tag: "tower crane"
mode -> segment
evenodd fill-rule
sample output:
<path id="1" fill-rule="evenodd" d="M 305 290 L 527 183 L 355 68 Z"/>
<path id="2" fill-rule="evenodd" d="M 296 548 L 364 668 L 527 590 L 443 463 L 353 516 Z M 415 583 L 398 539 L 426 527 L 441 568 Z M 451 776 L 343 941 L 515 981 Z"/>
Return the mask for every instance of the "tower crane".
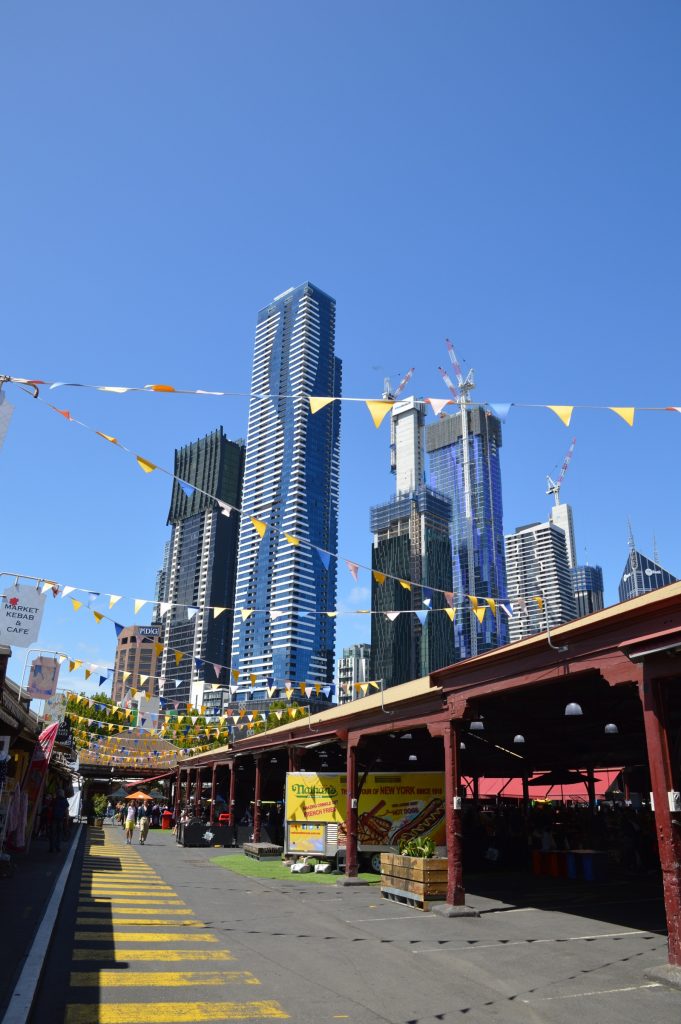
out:
<path id="1" fill-rule="evenodd" d="M 560 473 L 556 482 L 547 474 L 547 494 L 553 494 L 556 505 L 560 505 L 560 490 L 572 458 L 577 438 L 573 438 L 562 464 Z"/>
<path id="2" fill-rule="evenodd" d="M 390 377 L 384 378 L 384 392 L 382 398 L 387 401 L 394 401 L 403 391 L 411 379 L 415 371 L 415 367 L 413 367 L 408 370 L 395 390 L 393 391 L 391 387 Z"/>

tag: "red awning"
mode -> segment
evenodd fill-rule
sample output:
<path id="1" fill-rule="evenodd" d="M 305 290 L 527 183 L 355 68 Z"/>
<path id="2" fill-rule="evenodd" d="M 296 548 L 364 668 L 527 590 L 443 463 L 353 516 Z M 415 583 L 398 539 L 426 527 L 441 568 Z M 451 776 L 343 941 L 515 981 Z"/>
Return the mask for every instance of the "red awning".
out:
<path id="1" fill-rule="evenodd" d="M 133 782 L 121 783 L 125 787 L 130 788 L 138 786 L 141 784 L 146 784 L 163 779 L 175 776 L 177 772 L 173 771 L 170 771 L 154 777 L 138 779 Z"/>
<path id="2" fill-rule="evenodd" d="M 494 778 L 480 777 L 478 781 L 478 794 L 480 798 L 490 798 L 498 796 L 502 798 L 522 799 L 523 795 L 522 778 Z M 530 790 L 530 799 L 568 800 L 588 803 L 588 794 L 586 785 L 582 783 L 565 785 L 543 786 L 533 786 Z M 608 791 L 613 785 L 622 768 L 595 771 L 595 799 L 604 799 Z M 466 776 L 463 780 L 469 797 L 473 796 L 473 779 Z"/>

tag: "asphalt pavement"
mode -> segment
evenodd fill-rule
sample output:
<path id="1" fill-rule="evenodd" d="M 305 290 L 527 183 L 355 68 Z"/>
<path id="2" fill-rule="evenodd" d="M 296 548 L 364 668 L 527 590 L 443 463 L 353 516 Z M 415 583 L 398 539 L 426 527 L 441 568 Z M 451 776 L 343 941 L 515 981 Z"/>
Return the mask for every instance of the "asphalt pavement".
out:
<path id="1" fill-rule="evenodd" d="M 122 830 L 110 825 L 101 830 L 88 829 L 88 847 L 67 888 L 32 1019 L 35 1024 L 136 1024 L 140 1022 L 286 1020 L 309 1024 L 343 1020 L 363 1024 L 449 1024 L 467 1017 L 477 1023 L 567 1024 L 577 1017 L 595 1024 L 625 1024 L 650 1019 L 659 1024 L 677 1024 L 681 1018 L 681 993 L 645 979 L 644 970 L 667 961 L 659 879 L 592 884 L 499 875 L 468 879 L 468 901 L 482 916 L 450 920 L 382 900 L 377 885 L 352 887 L 314 884 L 293 876 L 284 882 L 243 877 L 210 862 L 229 851 L 179 848 L 170 833 L 150 832 L 146 846 L 125 846 Z"/>

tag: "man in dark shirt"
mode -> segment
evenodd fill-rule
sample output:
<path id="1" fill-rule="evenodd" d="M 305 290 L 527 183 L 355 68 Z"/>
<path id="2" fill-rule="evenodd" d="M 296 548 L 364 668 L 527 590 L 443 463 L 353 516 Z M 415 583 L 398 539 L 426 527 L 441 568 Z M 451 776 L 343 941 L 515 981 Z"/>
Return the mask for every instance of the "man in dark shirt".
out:
<path id="1" fill-rule="evenodd" d="M 64 834 L 65 825 L 68 814 L 69 805 L 64 793 L 63 789 L 59 789 L 52 805 L 52 816 L 50 826 L 50 841 L 49 852 L 60 851 L 61 847 L 61 839 Z"/>

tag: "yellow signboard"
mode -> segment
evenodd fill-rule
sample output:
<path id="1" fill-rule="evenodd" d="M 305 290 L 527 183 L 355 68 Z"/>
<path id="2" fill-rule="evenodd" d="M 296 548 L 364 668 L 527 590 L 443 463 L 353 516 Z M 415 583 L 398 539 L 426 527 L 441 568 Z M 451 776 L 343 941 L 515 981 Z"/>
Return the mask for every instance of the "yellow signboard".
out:
<path id="1" fill-rule="evenodd" d="M 358 803 L 358 842 L 365 846 L 398 846 L 400 842 L 418 836 L 431 837 L 436 844 L 444 842 L 444 774 L 439 772 L 407 772 L 403 773 L 375 773 L 367 775 Z M 287 774 L 286 821 L 291 822 L 344 823 L 347 805 L 347 777 L 343 774 L 298 772 Z"/>

